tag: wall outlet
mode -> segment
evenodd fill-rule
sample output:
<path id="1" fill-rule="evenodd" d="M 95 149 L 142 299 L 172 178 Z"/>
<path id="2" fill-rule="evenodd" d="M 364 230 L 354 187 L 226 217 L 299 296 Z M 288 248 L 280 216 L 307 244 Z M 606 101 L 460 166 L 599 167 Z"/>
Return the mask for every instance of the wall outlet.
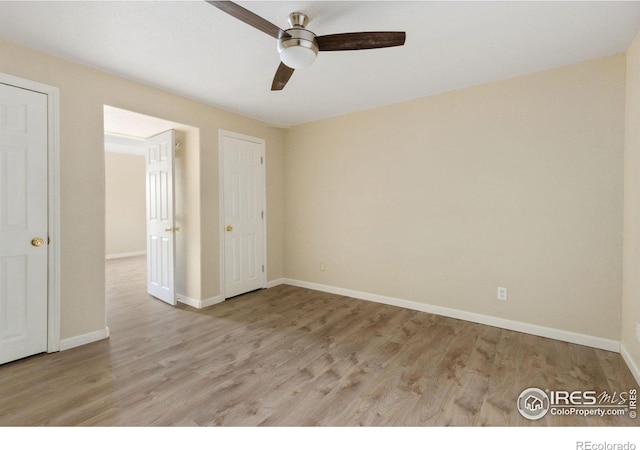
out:
<path id="1" fill-rule="evenodd" d="M 640 323 L 636 323 L 636 338 L 638 342 L 639 344 L 640 342 Z"/>
<path id="2" fill-rule="evenodd" d="M 322 263 L 320 265 L 320 271 L 323 271 L 324 273 L 325 269 L 325 265 L 326 264 Z"/>
<path id="3" fill-rule="evenodd" d="M 507 288 L 505 287 L 498 287 L 497 290 L 497 299 L 499 300 L 506 301 L 507 299 Z"/>

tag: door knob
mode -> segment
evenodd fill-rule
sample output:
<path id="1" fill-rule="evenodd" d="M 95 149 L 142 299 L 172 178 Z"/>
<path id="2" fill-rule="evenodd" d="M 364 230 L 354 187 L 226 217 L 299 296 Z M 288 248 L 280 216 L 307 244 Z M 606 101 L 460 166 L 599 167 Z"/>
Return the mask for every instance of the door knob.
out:
<path id="1" fill-rule="evenodd" d="M 44 244 L 44 240 L 42 238 L 38 237 L 37 238 L 33 238 L 31 241 L 31 245 L 35 247 L 39 247 L 43 245 Z"/>
<path id="2" fill-rule="evenodd" d="M 229 226 L 226 227 L 226 231 L 229 232 L 233 231 L 233 227 L 229 225 Z"/>
<path id="3" fill-rule="evenodd" d="M 173 228 L 169 227 L 170 228 L 165 228 L 165 232 L 172 232 L 173 230 Z"/>

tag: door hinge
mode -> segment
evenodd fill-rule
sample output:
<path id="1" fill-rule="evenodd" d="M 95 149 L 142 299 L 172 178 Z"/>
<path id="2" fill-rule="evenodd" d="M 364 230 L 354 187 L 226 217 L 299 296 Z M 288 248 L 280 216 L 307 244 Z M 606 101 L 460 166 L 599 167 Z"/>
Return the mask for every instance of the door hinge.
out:
<path id="1" fill-rule="evenodd" d="M 265 270 L 265 268 L 263 264 L 262 266 L 262 272 L 266 271 Z"/>
<path id="2" fill-rule="evenodd" d="M 261 164 L 263 164 L 264 163 L 263 158 L 261 155 Z"/>
<path id="3" fill-rule="evenodd" d="M 261 218 L 264 219 L 264 211 L 261 211 Z"/>

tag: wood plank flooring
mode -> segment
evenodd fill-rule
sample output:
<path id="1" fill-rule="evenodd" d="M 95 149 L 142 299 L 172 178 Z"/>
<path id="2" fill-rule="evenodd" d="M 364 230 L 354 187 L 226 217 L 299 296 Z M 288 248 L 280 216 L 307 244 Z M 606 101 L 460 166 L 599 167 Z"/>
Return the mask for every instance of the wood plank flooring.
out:
<path id="1" fill-rule="evenodd" d="M 252 292 L 204 310 L 169 306 L 145 294 L 145 257 L 107 261 L 107 302 L 110 339 L 58 353 L 40 355 L 0 366 L 0 425 L 99 426 L 437 426 L 450 425 L 533 426 L 558 425 L 585 426 L 638 425 L 638 419 L 611 417 L 546 416 L 535 423 L 520 416 L 516 409 L 516 397 L 527 387 L 618 392 L 638 387 L 619 354 L 414 311 L 287 286 Z"/>

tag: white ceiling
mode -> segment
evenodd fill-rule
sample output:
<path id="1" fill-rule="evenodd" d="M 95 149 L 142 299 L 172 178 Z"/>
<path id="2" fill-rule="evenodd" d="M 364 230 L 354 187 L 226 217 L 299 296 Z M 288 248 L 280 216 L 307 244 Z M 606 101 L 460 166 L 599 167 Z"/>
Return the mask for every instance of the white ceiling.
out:
<path id="1" fill-rule="evenodd" d="M 340 1 L 242 1 L 238 3 L 284 29 L 291 11 L 305 12 L 312 19 L 307 27 L 318 35 L 355 31 L 407 31 L 405 47 L 349 52 L 321 52 L 311 67 L 297 71 L 282 92 L 270 92 L 271 81 L 279 63 L 275 39 L 245 24 L 202 1 L 124 1 L 16 2 L 0 1 L 0 37 L 36 49 L 120 75 L 270 123 L 287 126 L 434 94 L 623 52 L 640 30 L 640 2 L 575 1 L 563 2 L 508 2 Z"/>

